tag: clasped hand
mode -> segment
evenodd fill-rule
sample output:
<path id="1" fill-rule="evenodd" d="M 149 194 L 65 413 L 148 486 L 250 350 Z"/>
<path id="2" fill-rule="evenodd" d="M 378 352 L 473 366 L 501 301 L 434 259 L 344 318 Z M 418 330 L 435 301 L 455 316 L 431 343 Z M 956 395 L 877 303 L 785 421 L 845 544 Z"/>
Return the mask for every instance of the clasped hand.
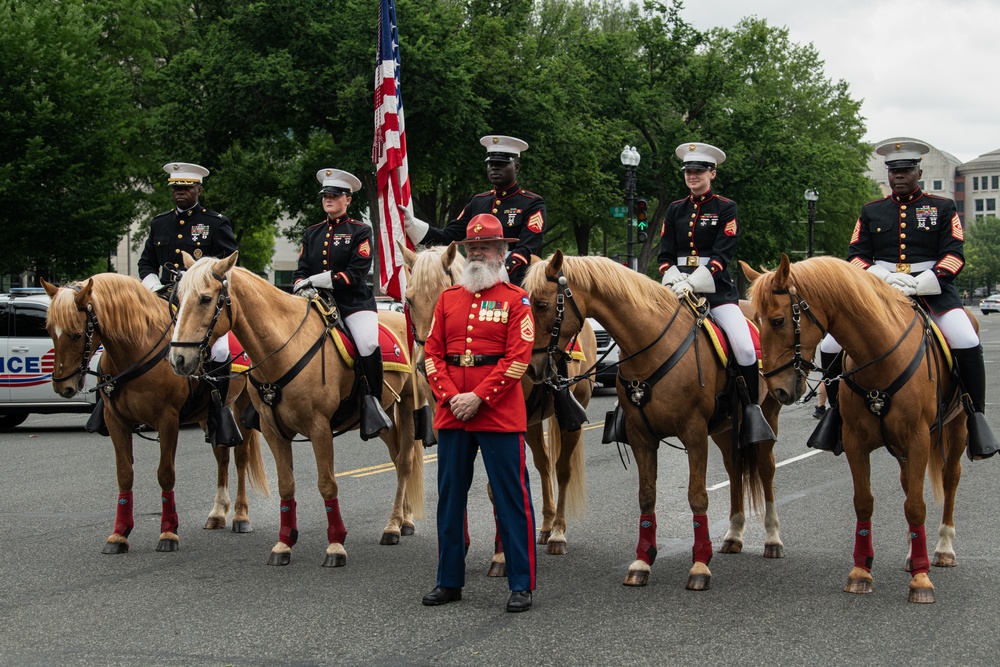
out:
<path id="1" fill-rule="evenodd" d="M 449 401 L 449 408 L 454 416 L 461 421 L 467 421 L 475 416 L 483 400 L 473 392 L 467 392 L 453 396 Z"/>

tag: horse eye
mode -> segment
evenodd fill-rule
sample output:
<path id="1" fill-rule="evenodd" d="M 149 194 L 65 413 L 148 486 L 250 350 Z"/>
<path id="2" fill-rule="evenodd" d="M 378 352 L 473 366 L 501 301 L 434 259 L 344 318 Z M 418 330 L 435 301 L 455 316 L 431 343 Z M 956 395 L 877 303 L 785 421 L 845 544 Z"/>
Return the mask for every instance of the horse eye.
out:
<path id="1" fill-rule="evenodd" d="M 780 328 L 785 323 L 785 317 L 771 319 L 770 323 L 771 327 L 775 329 Z"/>
<path id="2" fill-rule="evenodd" d="M 202 295 L 199 300 L 200 305 L 207 305 L 211 303 L 212 301 L 212 297 L 208 295 Z"/>
<path id="3" fill-rule="evenodd" d="M 75 333 L 70 336 L 70 337 L 72 341 L 77 341 L 81 339 L 83 334 L 79 333 Z"/>
<path id="4" fill-rule="evenodd" d="M 536 309 L 541 310 L 547 309 L 549 305 L 550 304 L 546 301 L 537 301 L 533 304 Z"/>

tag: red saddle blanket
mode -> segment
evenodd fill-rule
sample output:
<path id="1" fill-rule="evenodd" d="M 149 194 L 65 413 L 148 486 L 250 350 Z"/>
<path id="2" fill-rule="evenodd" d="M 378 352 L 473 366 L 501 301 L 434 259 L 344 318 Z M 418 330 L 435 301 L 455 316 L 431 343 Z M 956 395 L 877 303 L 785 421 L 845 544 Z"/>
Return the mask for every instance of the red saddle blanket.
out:
<path id="1" fill-rule="evenodd" d="M 399 340 L 395 333 L 379 322 L 379 345 L 382 353 L 383 367 L 385 371 L 411 372 L 408 350 L 405 345 Z M 332 329 L 330 334 L 342 358 L 349 368 L 353 368 L 356 350 L 354 345 L 340 329 Z"/>
<path id="2" fill-rule="evenodd" d="M 230 355 L 233 360 L 231 372 L 235 373 L 244 372 L 251 367 L 251 362 L 248 356 L 242 346 L 231 331 L 227 333 L 229 344 Z"/>
<path id="3" fill-rule="evenodd" d="M 707 319 L 702 324 L 713 343 L 713 347 L 723 366 L 728 365 L 728 342 L 719 326 L 713 320 Z M 751 321 L 747 320 L 758 362 L 761 358 L 761 348 L 759 332 L 755 324 Z"/>

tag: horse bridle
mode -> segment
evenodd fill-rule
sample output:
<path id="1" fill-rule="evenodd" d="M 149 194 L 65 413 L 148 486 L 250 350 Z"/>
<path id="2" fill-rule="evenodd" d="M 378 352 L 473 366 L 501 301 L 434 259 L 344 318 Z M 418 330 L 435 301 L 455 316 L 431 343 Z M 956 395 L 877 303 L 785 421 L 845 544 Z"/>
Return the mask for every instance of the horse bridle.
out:
<path id="1" fill-rule="evenodd" d="M 85 313 L 86 318 L 85 333 L 85 345 L 83 354 L 80 365 L 77 369 L 67 375 L 59 377 L 52 376 L 52 382 L 62 382 L 70 379 L 79 374 L 85 375 L 90 374 L 98 376 L 99 374 L 89 369 L 90 362 L 94 351 L 93 341 L 93 337 L 99 326 L 98 319 L 94 312 L 92 304 L 88 303 L 85 307 L 77 307 L 77 310 Z M 70 287 L 79 293 L 80 287 L 76 285 Z"/>
<path id="2" fill-rule="evenodd" d="M 551 359 L 567 361 L 571 360 L 571 355 L 559 345 L 559 341 L 565 310 L 565 305 L 568 300 L 582 327 L 585 320 L 574 299 L 566 278 L 561 270 L 557 277 L 546 275 L 547 282 L 557 283 L 558 287 L 556 299 L 556 316 L 551 330 L 549 344 L 543 348 L 533 348 L 532 354 L 546 352 Z"/>
<path id="3" fill-rule="evenodd" d="M 410 332 L 413 339 L 420 347 L 425 347 L 426 339 L 420 339 L 417 335 L 415 324 L 414 324 L 410 316 Z M 450 283 L 449 287 L 453 287 L 456 283 L 453 273 L 450 267 L 442 270 L 449 279 Z M 407 308 L 410 308 L 407 303 Z"/>
<path id="4" fill-rule="evenodd" d="M 218 322 L 223 311 L 225 311 L 231 323 L 232 321 L 231 299 L 228 289 L 228 280 L 212 271 L 211 276 L 221 283 L 221 287 L 216 300 L 215 311 L 210 324 L 207 329 L 204 337 L 200 342 L 176 341 L 171 341 L 171 347 L 196 347 L 203 363 L 209 359 L 210 353 L 210 346 L 209 342 L 215 326 Z"/>
<path id="5" fill-rule="evenodd" d="M 803 313 L 824 335 L 828 333 L 813 314 L 807 302 L 798 295 L 795 286 L 791 286 L 785 289 L 778 289 L 772 290 L 773 294 L 778 295 L 787 294 L 791 300 L 792 320 L 794 328 L 794 350 L 793 357 L 787 362 L 776 368 L 760 373 L 765 379 L 782 372 L 792 366 L 801 376 L 806 377 L 810 371 L 823 370 L 812 362 L 807 360 L 802 356 L 801 333 L 801 317 Z"/>

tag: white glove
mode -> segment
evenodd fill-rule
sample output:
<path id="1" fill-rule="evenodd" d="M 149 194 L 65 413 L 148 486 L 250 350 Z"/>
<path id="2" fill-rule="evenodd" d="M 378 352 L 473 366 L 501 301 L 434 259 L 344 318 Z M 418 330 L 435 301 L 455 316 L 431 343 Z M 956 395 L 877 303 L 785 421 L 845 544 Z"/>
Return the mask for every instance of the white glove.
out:
<path id="1" fill-rule="evenodd" d="M 312 287 L 311 278 L 307 278 L 298 282 L 293 285 L 293 293 L 297 293 L 305 289 Z"/>
<path id="2" fill-rule="evenodd" d="M 155 293 L 159 292 L 165 287 L 161 282 L 157 274 L 151 273 L 141 280 L 144 287 Z"/>
<path id="3" fill-rule="evenodd" d="M 667 286 L 671 286 L 680 281 L 685 279 L 684 275 L 679 270 L 676 266 L 670 266 L 664 273 L 661 280 L 661 284 Z"/>
<path id="4" fill-rule="evenodd" d="M 891 273 L 884 279 L 888 284 L 903 292 L 904 294 L 911 295 L 915 293 L 917 283 L 914 277 L 907 273 Z"/>
<path id="5" fill-rule="evenodd" d="M 689 275 L 687 279 L 692 286 L 695 292 L 705 294 L 711 294 L 716 292 L 716 286 L 714 277 L 709 269 L 705 266 L 699 266 L 696 270 Z"/>
<path id="6" fill-rule="evenodd" d="M 923 296 L 932 295 L 936 295 L 941 293 L 941 286 L 937 276 L 933 270 L 925 270 L 918 275 L 915 280 L 915 294 Z"/>
<path id="7" fill-rule="evenodd" d="M 881 280 L 887 281 L 889 276 L 892 275 L 888 270 L 874 263 L 865 270 Z"/>
<path id="8" fill-rule="evenodd" d="M 695 291 L 690 281 L 686 278 L 685 278 L 669 286 L 678 297 L 683 297 L 685 292 L 692 291 Z"/>
<path id="9" fill-rule="evenodd" d="M 324 272 L 318 273 L 311 276 L 302 282 L 308 281 L 313 288 L 333 289 L 332 280 L 332 274 L 329 270 Z"/>
<path id="10" fill-rule="evenodd" d="M 403 216 L 404 228 L 407 237 L 415 244 L 420 243 L 425 237 L 429 229 L 429 224 L 413 216 L 409 208 L 399 205 L 398 207 Z"/>

